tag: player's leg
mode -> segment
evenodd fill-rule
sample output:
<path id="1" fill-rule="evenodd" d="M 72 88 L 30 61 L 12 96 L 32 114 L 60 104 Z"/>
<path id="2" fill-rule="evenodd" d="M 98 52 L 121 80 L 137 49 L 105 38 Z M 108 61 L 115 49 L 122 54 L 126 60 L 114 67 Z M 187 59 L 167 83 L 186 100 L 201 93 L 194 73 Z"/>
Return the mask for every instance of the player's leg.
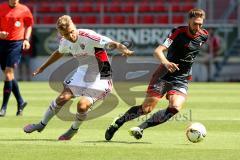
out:
<path id="1" fill-rule="evenodd" d="M 155 97 L 153 97 L 149 95 L 148 94 L 143 103 L 143 104 L 136 106 L 131 107 L 131 108 L 120 117 L 115 119 L 111 125 L 108 128 L 105 133 L 105 139 L 107 140 L 111 140 L 117 130 L 125 123 L 143 115 L 145 115 L 149 113 L 155 108 L 157 104 L 160 99 L 161 98 Z"/>
<path id="2" fill-rule="evenodd" d="M 17 68 L 18 65 L 21 59 L 22 51 L 22 41 L 16 41 L 18 42 L 13 42 L 9 43 L 9 49 L 10 47 L 9 53 L 7 59 L 6 67 L 8 67 L 13 68 L 12 72 L 13 76 L 12 83 L 12 91 L 17 101 L 17 111 L 16 115 L 22 115 L 23 110 L 27 104 L 23 99 L 21 95 L 17 80 L 15 79 L 14 74 L 14 69 Z"/>
<path id="3" fill-rule="evenodd" d="M 63 134 L 59 137 L 59 140 L 69 140 L 77 133 L 80 126 L 86 118 L 87 116 L 87 112 L 91 105 L 92 105 L 92 101 L 88 97 L 84 97 L 78 102 L 77 107 L 77 112 L 75 116 L 75 119 L 70 128 Z"/>
<path id="4" fill-rule="evenodd" d="M 13 68 L 5 67 L 7 68 L 4 68 L 5 79 L 4 83 L 3 94 L 3 99 L 1 109 L 0 116 L 5 116 L 8 102 L 11 94 L 12 88 L 12 81 L 14 76 L 13 71 L 14 73 Z"/>
<path id="5" fill-rule="evenodd" d="M 83 97 L 78 103 L 77 107 L 77 111 L 76 115 L 75 120 L 69 130 L 59 137 L 59 140 L 70 140 L 77 132 L 80 126 L 85 119 L 86 119 L 88 110 L 96 101 L 101 100 L 102 100 L 111 92 L 112 88 L 112 80 L 106 80 L 108 79 L 101 80 L 99 76 L 98 76 L 94 82 L 82 83 L 75 83 L 79 87 L 73 87 L 74 94 L 75 96 L 82 95 Z M 74 78 L 73 77 L 73 81 L 74 83 Z"/>
<path id="6" fill-rule="evenodd" d="M 12 91 L 17 101 L 18 107 L 16 115 L 22 115 L 22 112 L 24 108 L 27 104 L 27 102 L 24 102 L 24 101 L 20 93 L 17 81 L 16 80 L 14 74 L 14 68 L 10 67 L 6 67 L 4 71 L 5 75 L 4 92 L 2 107 L 2 109 L 6 111 L 7 107 L 7 106 L 11 92 L 8 91 Z"/>
<path id="7" fill-rule="evenodd" d="M 0 117 L 1 117 L 5 116 L 7 107 L 7 103 L 11 93 L 12 86 L 12 82 L 8 80 L 7 82 L 6 79 L 6 75 L 5 78 L 3 90 L 3 96 L 1 109 L 0 113 Z M 1 41 L 0 39 L 0 57 L 1 69 L 3 72 L 5 76 L 6 61 L 8 53 L 7 50 L 8 46 L 6 45 L 8 45 L 6 41 Z"/>
<path id="8" fill-rule="evenodd" d="M 186 99 L 186 95 L 185 95 L 182 93 L 177 91 L 173 91 L 176 93 L 172 94 L 168 94 L 167 96 L 169 101 L 169 104 L 167 108 L 162 110 L 160 110 L 155 113 L 148 119 L 137 127 L 134 127 L 130 129 L 130 134 L 136 138 L 137 139 L 138 139 L 142 138 L 143 132 L 143 130 L 149 128 L 149 127 L 153 127 L 157 125 L 161 124 L 167 121 L 176 114 L 178 113 Z"/>
<path id="9" fill-rule="evenodd" d="M 3 71 L 4 69 L 5 78 L 4 91 L 4 95 L 3 102 L 2 108 L 6 108 L 7 107 L 7 103 L 11 92 L 9 94 L 8 91 L 12 91 L 17 101 L 18 107 L 17 115 L 21 115 L 21 113 L 23 110 L 23 109 L 27 104 L 28 103 L 24 102 L 19 90 L 18 84 L 14 76 L 14 70 L 18 65 L 20 61 L 21 57 L 22 45 L 22 41 L 18 41 L 16 42 L 5 42 L 7 43 L 4 47 L 8 48 L 6 49 L 8 50 L 4 52 L 5 56 L 4 57 L 4 62 L 3 66 L 1 63 L 1 67 Z"/>
<path id="10" fill-rule="evenodd" d="M 157 103 L 166 92 L 166 91 L 169 86 L 168 84 L 159 80 L 159 77 L 163 77 L 161 76 L 166 74 L 165 73 L 164 67 L 160 66 L 155 72 L 153 75 L 148 87 L 147 91 L 147 95 L 143 103 L 143 104 L 131 107 L 128 111 L 123 114 L 123 116 L 114 119 L 114 120 L 110 126 L 108 128 L 105 133 L 105 139 L 107 140 L 111 140 L 116 131 L 121 127 L 124 123 L 134 119 L 142 115 L 150 113 L 155 107 L 157 104 Z M 161 90 L 158 88 L 162 88 Z"/>
<path id="11" fill-rule="evenodd" d="M 17 80 L 14 78 L 12 81 L 12 91 L 17 101 L 17 110 L 16 114 L 17 116 L 21 116 L 23 111 L 27 104 L 28 103 L 24 101 L 20 93 L 20 92 Z"/>
<path id="12" fill-rule="evenodd" d="M 30 124 L 24 127 L 24 132 L 29 133 L 33 133 L 31 132 L 36 131 L 41 132 L 52 118 L 53 116 L 57 114 L 64 104 L 66 104 L 72 97 L 73 99 L 73 95 L 70 89 L 66 88 L 65 88 L 61 94 L 55 99 L 57 100 L 52 101 L 50 105 L 44 115 L 42 119 L 39 123 L 35 124 Z"/>

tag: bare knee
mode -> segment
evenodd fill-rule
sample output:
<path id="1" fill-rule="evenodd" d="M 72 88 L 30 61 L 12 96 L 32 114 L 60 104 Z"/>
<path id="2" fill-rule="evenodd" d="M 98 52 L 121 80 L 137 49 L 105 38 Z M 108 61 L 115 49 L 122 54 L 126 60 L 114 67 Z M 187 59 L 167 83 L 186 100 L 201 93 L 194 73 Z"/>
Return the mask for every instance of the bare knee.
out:
<path id="1" fill-rule="evenodd" d="M 61 94 L 56 100 L 57 105 L 58 105 L 62 106 L 72 98 L 72 95 L 70 94 Z"/>
<path id="2" fill-rule="evenodd" d="M 156 107 L 154 106 L 150 103 L 144 103 L 142 106 L 142 110 L 144 115 L 145 115 L 151 112 L 151 111 Z"/>
<path id="3" fill-rule="evenodd" d="M 142 105 L 143 114 L 147 114 L 151 112 L 156 106 L 159 100 L 159 98 L 151 97 L 147 97 Z"/>
<path id="4" fill-rule="evenodd" d="M 169 98 L 169 108 L 174 108 L 178 110 L 178 111 L 181 110 L 186 99 L 186 96 L 180 95 L 170 95 Z"/>
<path id="5" fill-rule="evenodd" d="M 91 104 L 88 100 L 84 99 L 83 99 L 79 101 L 77 105 L 77 109 L 78 113 L 82 113 L 87 112 L 91 105 Z"/>
<path id="6" fill-rule="evenodd" d="M 10 81 L 14 79 L 14 70 L 11 68 L 6 68 L 4 72 L 6 81 Z"/>

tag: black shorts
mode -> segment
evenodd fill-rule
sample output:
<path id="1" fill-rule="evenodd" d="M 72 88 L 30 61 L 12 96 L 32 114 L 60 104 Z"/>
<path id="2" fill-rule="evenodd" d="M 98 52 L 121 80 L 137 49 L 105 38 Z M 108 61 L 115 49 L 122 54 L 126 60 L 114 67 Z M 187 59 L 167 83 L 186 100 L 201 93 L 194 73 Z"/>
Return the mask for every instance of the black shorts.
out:
<path id="1" fill-rule="evenodd" d="M 1 69 L 4 70 L 5 70 L 6 67 L 16 68 L 20 61 L 21 60 L 22 48 L 23 41 L 22 40 L 18 41 L 12 41 L 4 40 L 0 40 L 0 59 Z"/>
<path id="2" fill-rule="evenodd" d="M 173 77 L 169 76 L 167 69 L 162 65 L 160 65 L 153 75 L 151 80 L 148 86 L 147 93 L 149 95 L 153 97 L 161 98 L 166 94 L 167 94 L 166 96 L 168 99 L 168 96 L 173 94 L 177 94 L 185 96 L 187 95 L 188 85 L 188 81 L 187 79 L 183 79 L 181 80 L 176 77 Z"/>

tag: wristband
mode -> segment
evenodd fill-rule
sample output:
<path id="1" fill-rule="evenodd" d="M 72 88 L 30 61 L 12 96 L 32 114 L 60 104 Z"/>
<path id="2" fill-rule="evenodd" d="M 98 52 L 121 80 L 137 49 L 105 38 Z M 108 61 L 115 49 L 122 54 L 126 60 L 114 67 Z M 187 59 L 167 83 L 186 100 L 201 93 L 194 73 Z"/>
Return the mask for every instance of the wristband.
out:
<path id="1" fill-rule="evenodd" d="M 30 39 L 28 38 L 24 38 L 24 40 L 30 41 Z"/>

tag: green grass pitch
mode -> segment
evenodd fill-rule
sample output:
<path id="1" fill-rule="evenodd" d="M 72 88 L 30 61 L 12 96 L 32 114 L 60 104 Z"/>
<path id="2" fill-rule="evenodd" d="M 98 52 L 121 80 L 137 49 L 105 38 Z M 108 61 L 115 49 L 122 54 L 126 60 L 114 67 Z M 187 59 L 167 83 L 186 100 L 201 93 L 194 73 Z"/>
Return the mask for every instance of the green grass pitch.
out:
<path id="1" fill-rule="evenodd" d="M 78 159 L 91 160 L 96 159 L 107 160 L 111 159 L 118 160 L 143 160 L 148 159 L 171 160 L 175 159 L 194 160 L 228 160 L 239 159 L 240 155 L 240 83 L 191 83 L 189 87 L 189 93 L 187 101 L 184 106 L 184 108 L 179 115 L 168 122 L 159 126 L 145 130 L 142 140 L 136 140 L 128 135 L 128 129 L 140 123 L 145 118 L 142 118 L 129 122 L 118 131 L 111 142 L 106 142 L 104 139 L 105 130 L 112 121 L 113 118 L 126 111 L 129 106 L 121 98 L 117 108 L 99 118 L 85 122 L 81 127 L 78 133 L 71 141 L 63 142 L 57 141 L 57 138 L 70 127 L 71 122 L 61 120 L 57 118 L 53 119 L 42 133 L 25 134 L 22 129 L 27 124 L 39 121 L 49 104 L 58 94 L 58 93 L 50 89 L 48 83 L 41 83 L 33 82 L 27 83 L 20 83 L 21 91 L 26 101 L 28 101 L 28 105 L 24 112 L 24 116 L 20 117 L 15 117 L 16 109 L 16 102 L 12 94 L 9 104 L 6 117 L 0 118 L 0 160 L 58 160 L 62 159 L 67 160 L 73 160 Z M 185 135 L 185 130 L 190 121 L 203 123 L 207 129 L 207 136 L 202 142 L 195 144 L 188 141 Z M 159 104 L 156 110 L 161 108 L 165 108 L 167 104 L 165 97 Z M 134 89 L 144 92 L 147 86 L 143 83 L 142 85 Z M 144 98 L 138 98 L 136 103 L 141 103 Z M 74 104 L 71 109 L 73 113 L 76 109 Z M 0 87 L 2 91 L 3 83 L 0 82 Z M 0 93 L 0 98 L 2 103 L 2 93 Z M 131 94 L 128 98 L 134 98 Z"/>

